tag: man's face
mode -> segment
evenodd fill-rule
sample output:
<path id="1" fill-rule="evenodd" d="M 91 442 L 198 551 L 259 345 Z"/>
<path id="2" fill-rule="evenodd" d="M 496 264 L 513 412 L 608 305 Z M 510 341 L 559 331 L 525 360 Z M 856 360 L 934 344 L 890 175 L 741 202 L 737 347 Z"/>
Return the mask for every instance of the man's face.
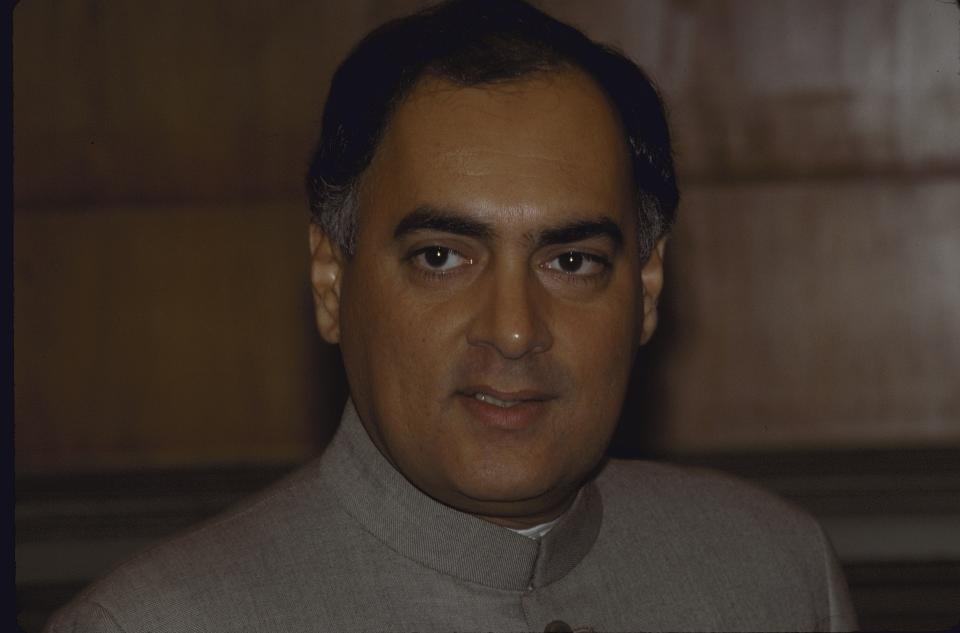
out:
<path id="1" fill-rule="evenodd" d="M 338 319 L 340 344 L 353 399 L 366 428 L 381 451 L 416 487 L 443 503 L 505 525 L 522 526 L 548 520 L 566 508 L 584 478 L 600 461 L 618 418 L 643 323 L 642 266 L 636 243 L 636 214 L 629 160 L 618 118 L 601 91 L 584 74 L 570 71 L 503 85 L 465 88 L 437 80 L 424 80 L 397 109 L 360 187 L 357 249 L 341 270 Z"/>

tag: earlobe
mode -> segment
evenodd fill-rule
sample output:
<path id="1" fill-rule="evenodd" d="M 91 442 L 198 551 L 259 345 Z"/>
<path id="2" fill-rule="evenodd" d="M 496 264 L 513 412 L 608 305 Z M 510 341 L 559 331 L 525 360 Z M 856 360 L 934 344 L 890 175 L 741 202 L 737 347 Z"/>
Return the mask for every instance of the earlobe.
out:
<path id="1" fill-rule="evenodd" d="M 311 255 L 311 280 L 318 331 L 324 340 L 332 344 L 340 343 L 340 292 L 343 264 L 339 251 L 322 229 L 315 224 L 311 224 L 309 231 L 309 239 Z"/>
<path id="2" fill-rule="evenodd" d="M 641 275 L 643 295 L 643 312 L 640 337 L 640 344 L 642 345 L 648 342 L 656 329 L 658 321 L 657 306 L 664 282 L 663 265 L 667 237 L 663 236 L 656 243 L 642 269 Z"/>

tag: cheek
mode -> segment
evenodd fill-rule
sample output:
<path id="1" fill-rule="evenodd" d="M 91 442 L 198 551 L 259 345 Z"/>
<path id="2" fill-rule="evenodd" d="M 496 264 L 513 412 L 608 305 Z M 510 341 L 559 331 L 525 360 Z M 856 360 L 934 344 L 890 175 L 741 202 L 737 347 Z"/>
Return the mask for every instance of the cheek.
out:
<path id="1" fill-rule="evenodd" d="M 597 380 L 609 380 L 618 371 L 632 364 L 633 342 L 637 331 L 636 314 L 629 299 L 605 301 L 601 306 L 595 304 L 555 311 L 564 316 L 555 319 L 555 339 L 561 348 L 567 349 L 561 354 L 571 360 L 573 369 L 582 375 Z"/>
<path id="2" fill-rule="evenodd" d="M 556 351 L 572 374 L 576 389 L 573 400 L 576 404 L 577 416 L 585 426 L 603 421 L 611 431 L 619 415 L 629 382 L 635 351 L 633 340 L 637 329 L 630 300 L 627 296 L 622 302 L 612 302 L 603 306 L 585 307 L 556 322 Z"/>
<path id="3" fill-rule="evenodd" d="M 343 327 L 351 342 L 352 352 L 365 359 L 366 372 L 372 379 L 381 397 L 394 397 L 397 393 L 407 396 L 415 389 L 417 393 L 431 393 L 443 384 L 443 376 L 447 373 L 456 352 L 458 324 L 463 319 L 448 305 L 431 305 L 419 300 L 403 279 L 388 270 L 373 268 L 368 272 L 357 270 L 357 277 L 365 282 L 353 286 L 354 293 L 348 298 L 350 322 Z"/>

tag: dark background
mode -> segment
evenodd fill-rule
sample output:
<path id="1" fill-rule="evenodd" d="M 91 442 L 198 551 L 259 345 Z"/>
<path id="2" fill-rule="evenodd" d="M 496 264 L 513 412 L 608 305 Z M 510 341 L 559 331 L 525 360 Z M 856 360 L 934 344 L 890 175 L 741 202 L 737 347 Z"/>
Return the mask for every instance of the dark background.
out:
<path id="1" fill-rule="evenodd" d="M 255 491 L 320 451 L 338 419 L 346 392 L 335 349 L 322 344 L 313 330 L 307 268 L 307 219 L 302 180 L 330 75 L 351 45 L 372 26 L 423 4 L 414 1 L 252 0 L 147 3 L 130 0 L 22 0 L 14 10 L 15 360 L 17 582 L 21 626 L 37 631 L 48 613 L 118 559 Z M 960 621 L 960 14 L 955 4 L 933 0 L 874 1 L 543 1 L 537 5 L 626 50 L 657 80 L 670 106 L 683 194 L 679 224 L 669 247 L 662 330 L 641 357 L 614 452 L 719 466 L 759 481 L 810 509 L 822 520 L 838 550 L 865 628 L 945 628 Z"/>

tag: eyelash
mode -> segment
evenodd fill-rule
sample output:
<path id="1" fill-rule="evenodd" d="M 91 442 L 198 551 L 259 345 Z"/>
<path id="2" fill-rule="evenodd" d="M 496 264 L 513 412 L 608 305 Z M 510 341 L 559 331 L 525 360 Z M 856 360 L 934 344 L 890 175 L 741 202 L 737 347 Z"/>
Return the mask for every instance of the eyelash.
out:
<path id="1" fill-rule="evenodd" d="M 540 267 L 546 272 L 564 281 L 564 282 L 576 285 L 586 285 L 595 284 L 600 282 L 607 277 L 611 269 L 611 264 L 609 259 L 603 256 L 588 252 L 573 250 L 562 252 L 549 260 Z M 596 273 L 588 275 L 579 275 L 547 268 L 546 265 L 560 257 L 571 254 L 578 254 L 587 261 L 596 263 L 601 266 L 601 270 Z"/>
<path id="2" fill-rule="evenodd" d="M 450 276 L 459 272 L 461 267 L 456 268 L 452 270 L 434 270 L 429 268 L 416 265 L 415 260 L 429 251 L 435 249 L 441 249 L 448 252 L 449 255 L 456 255 L 465 259 L 468 263 L 472 263 L 472 260 L 459 251 L 453 248 L 436 245 L 430 245 L 415 250 L 408 255 L 407 259 L 414 271 L 425 279 L 431 281 L 442 281 Z"/>
<path id="3" fill-rule="evenodd" d="M 609 274 L 611 267 L 610 260 L 603 256 L 582 251 L 570 250 L 557 255 L 538 267 L 566 283 L 577 285 L 586 285 L 599 283 Z M 463 258 L 470 264 L 472 260 L 456 249 L 437 245 L 431 245 L 414 250 L 406 258 L 416 273 L 428 281 L 443 281 L 451 275 L 460 273 L 461 266 L 451 270 L 434 270 L 427 267 L 418 266 L 414 260 L 433 249 L 440 249 L 447 251 L 449 255 L 455 255 Z M 603 268 L 600 272 L 589 275 L 579 275 L 560 271 L 548 268 L 546 264 L 552 262 L 558 258 L 569 254 L 578 254 L 587 261 L 599 264 Z"/>

